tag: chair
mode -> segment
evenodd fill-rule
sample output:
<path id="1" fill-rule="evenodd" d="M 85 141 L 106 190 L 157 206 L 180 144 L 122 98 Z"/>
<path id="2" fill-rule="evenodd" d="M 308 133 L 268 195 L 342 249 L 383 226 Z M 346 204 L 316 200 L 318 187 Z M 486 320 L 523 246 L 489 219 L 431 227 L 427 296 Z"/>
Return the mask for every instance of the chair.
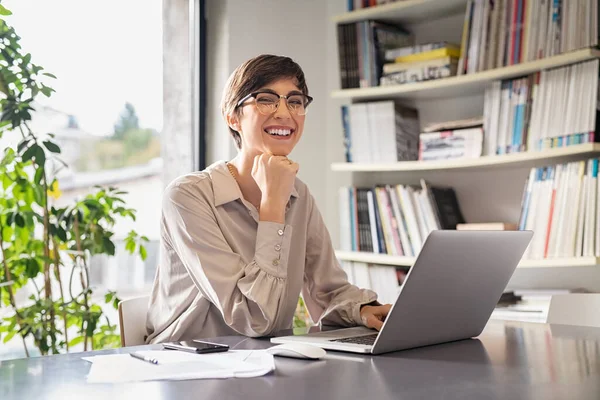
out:
<path id="1" fill-rule="evenodd" d="M 146 326 L 146 315 L 148 308 L 149 296 L 143 296 L 121 301 L 118 305 L 118 309 L 120 328 L 121 345 L 124 347 L 129 346 L 141 345 L 145 344 Z"/>
<path id="2" fill-rule="evenodd" d="M 575 294 L 564 294 L 552 296 L 547 319 L 547 323 L 552 324 L 573 325 L 593 327 L 600 327 L 600 293 L 579 293 Z"/>

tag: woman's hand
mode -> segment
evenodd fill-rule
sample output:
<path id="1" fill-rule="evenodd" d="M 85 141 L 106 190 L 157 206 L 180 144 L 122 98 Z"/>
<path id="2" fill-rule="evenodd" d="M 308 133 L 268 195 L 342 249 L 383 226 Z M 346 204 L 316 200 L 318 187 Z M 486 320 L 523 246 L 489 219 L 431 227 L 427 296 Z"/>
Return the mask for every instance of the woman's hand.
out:
<path id="1" fill-rule="evenodd" d="M 285 217 L 285 208 L 290 197 L 294 184 L 296 175 L 299 169 L 299 165 L 283 156 L 276 156 L 264 153 L 255 157 L 252 172 L 252 176 L 261 191 L 260 218 L 262 220 L 284 223 Z"/>
<path id="2" fill-rule="evenodd" d="M 388 314 L 391 308 L 391 304 L 387 304 L 383 305 L 378 305 L 372 306 L 366 305 L 361 307 L 360 313 L 361 319 L 364 325 L 369 328 L 373 328 L 378 331 L 383 327 L 383 322 Z"/>

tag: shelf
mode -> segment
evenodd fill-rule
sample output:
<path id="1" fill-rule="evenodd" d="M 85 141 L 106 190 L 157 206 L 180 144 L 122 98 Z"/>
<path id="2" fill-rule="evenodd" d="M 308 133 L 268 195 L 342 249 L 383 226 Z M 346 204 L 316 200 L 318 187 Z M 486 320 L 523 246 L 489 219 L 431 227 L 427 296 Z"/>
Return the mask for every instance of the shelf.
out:
<path id="1" fill-rule="evenodd" d="M 433 171 L 455 169 L 479 169 L 485 167 L 499 166 L 506 167 L 530 167 L 537 166 L 541 164 L 552 164 L 556 162 L 561 162 L 570 157 L 590 155 L 594 153 L 600 153 L 600 143 L 587 143 L 576 145 L 539 151 L 526 152 L 503 155 L 486 156 L 470 159 L 462 159 L 435 161 L 409 161 L 385 164 L 377 163 L 332 163 L 330 168 L 334 171 L 359 172 L 390 172 Z"/>
<path id="2" fill-rule="evenodd" d="M 412 266 L 416 258 L 401 256 L 392 256 L 383 254 L 379 254 L 360 252 L 336 251 L 337 258 L 341 260 L 385 265 L 404 266 Z M 595 266 L 600 264 L 600 257 L 578 257 L 574 258 L 549 259 L 533 260 L 522 260 L 517 268 L 538 268 L 571 267 L 576 267 Z"/>
<path id="3" fill-rule="evenodd" d="M 407 24 L 430 20 L 450 15 L 459 12 L 465 13 L 467 0 L 403 0 L 387 4 L 347 12 L 333 17 L 332 21 L 338 24 L 373 19 L 401 24 Z"/>
<path id="4" fill-rule="evenodd" d="M 600 53 L 598 49 L 587 48 L 559 55 L 538 60 L 476 73 L 440 79 L 408 84 L 388 86 L 382 86 L 367 88 L 358 88 L 337 90 L 331 93 L 332 98 L 361 100 L 397 98 L 412 99 L 426 99 L 450 97 L 458 97 L 472 94 L 483 93 L 487 85 L 493 81 L 517 77 L 539 71 L 573 64 L 579 62 L 600 58 Z"/>

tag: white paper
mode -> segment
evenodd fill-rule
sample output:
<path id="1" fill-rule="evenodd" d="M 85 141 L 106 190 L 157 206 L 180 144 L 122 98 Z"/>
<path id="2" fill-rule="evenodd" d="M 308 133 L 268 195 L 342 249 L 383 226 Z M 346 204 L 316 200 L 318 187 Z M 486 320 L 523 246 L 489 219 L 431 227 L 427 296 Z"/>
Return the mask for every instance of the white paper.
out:
<path id="1" fill-rule="evenodd" d="M 197 354 L 171 350 L 154 350 L 150 351 L 139 351 L 138 354 L 158 359 L 158 365 L 152 364 L 132 357 L 128 354 L 118 354 L 84 357 L 83 359 L 93 364 L 86 379 L 90 383 L 116 383 L 137 381 L 166 380 L 208 379 L 238 377 L 254 377 L 264 375 L 275 369 L 273 356 L 262 350 L 232 350 L 220 353 L 202 354 Z"/>

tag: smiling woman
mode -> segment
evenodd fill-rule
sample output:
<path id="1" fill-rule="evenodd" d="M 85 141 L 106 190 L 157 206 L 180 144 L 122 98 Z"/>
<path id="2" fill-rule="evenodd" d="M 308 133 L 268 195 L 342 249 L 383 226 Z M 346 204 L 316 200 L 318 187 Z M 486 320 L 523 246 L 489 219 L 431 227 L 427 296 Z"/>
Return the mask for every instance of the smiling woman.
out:
<path id="1" fill-rule="evenodd" d="M 238 149 L 237 157 L 228 162 L 218 162 L 202 171 L 177 178 L 167 188 L 164 194 L 161 225 L 161 257 L 152 292 L 147 322 L 149 343 L 237 334 L 259 336 L 290 328 L 300 292 L 312 319 L 339 325 L 365 325 L 379 330 L 390 306 L 377 303 L 375 293 L 351 285 L 336 259 L 328 232 L 307 186 L 296 177 L 300 165 L 287 158 L 302 137 L 308 106 L 312 103 L 302 69 L 291 58 L 272 55 L 261 55 L 244 63 L 233 72 L 225 88 L 221 107 L 223 115 Z"/>

